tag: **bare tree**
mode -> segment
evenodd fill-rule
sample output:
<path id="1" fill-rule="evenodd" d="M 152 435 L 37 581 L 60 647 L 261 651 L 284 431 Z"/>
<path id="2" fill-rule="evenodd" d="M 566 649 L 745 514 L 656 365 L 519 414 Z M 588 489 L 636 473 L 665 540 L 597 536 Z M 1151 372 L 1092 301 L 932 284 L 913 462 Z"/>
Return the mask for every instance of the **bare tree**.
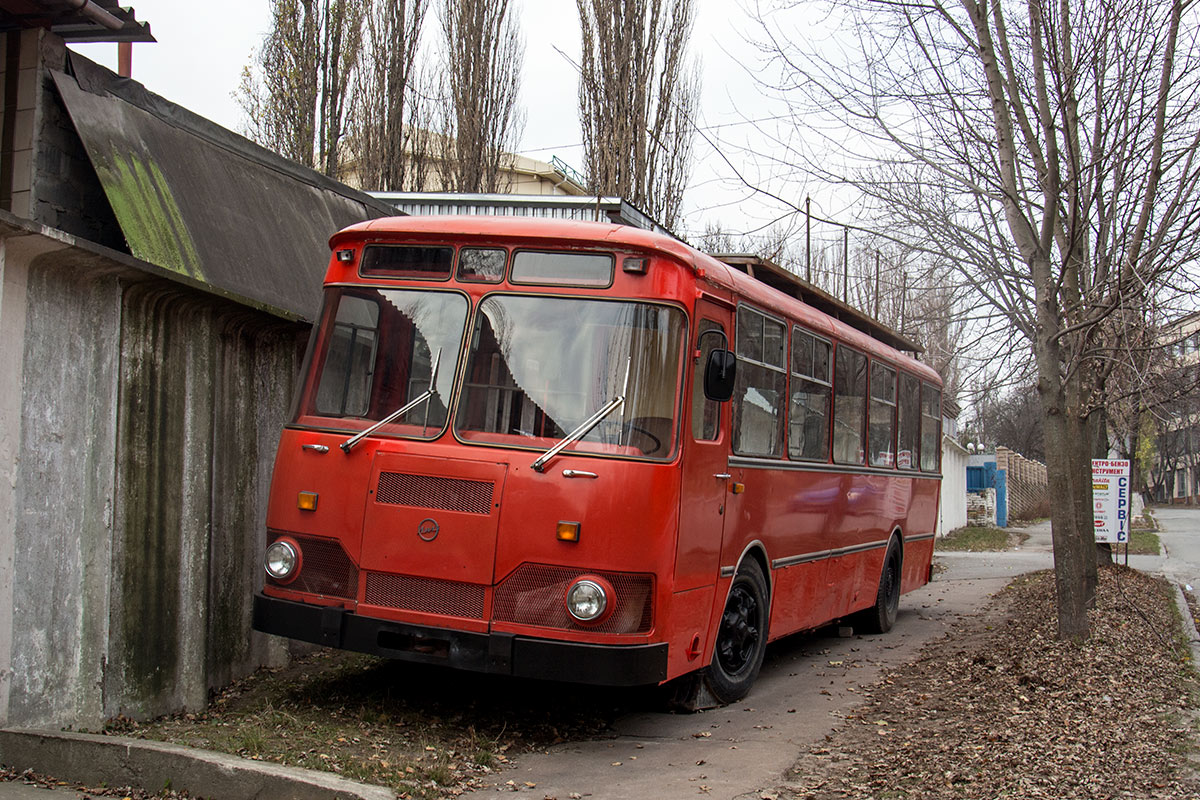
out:
<path id="1" fill-rule="evenodd" d="M 975 420 L 973 429 L 980 442 L 992 446 L 999 445 L 1015 451 L 1028 458 L 1040 461 L 1045 461 L 1044 445 L 1040 408 L 1036 385 L 1015 386 L 1002 394 L 996 390 L 980 396 L 975 405 Z"/>
<path id="2" fill-rule="evenodd" d="M 370 0 L 363 16 L 364 40 L 361 66 L 354 86 L 352 110 L 352 143 L 358 180 L 365 187 L 378 190 L 417 191 L 425 188 L 430 168 L 431 130 L 432 120 L 429 81 L 422 79 L 418 64 L 422 28 L 429 0 Z"/>
<path id="3" fill-rule="evenodd" d="M 253 62 L 244 68 L 242 81 L 236 95 L 246 117 L 247 134 L 258 143 L 296 161 L 337 178 L 341 167 L 346 120 L 348 89 L 358 65 L 363 0 L 272 0 L 272 26 Z"/>
<path id="4" fill-rule="evenodd" d="M 914 248 L 954 266 L 1012 331 L 1026 338 L 1035 367 L 1050 483 L 1060 637 L 1081 639 L 1089 634 L 1086 610 L 1093 596 L 1095 572 L 1090 470 L 1097 414 L 1105 399 L 1105 382 L 1124 351 L 1122 339 L 1144 316 L 1147 304 L 1195 263 L 1200 204 L 1197 146 L 1200 135 L 1200 68 L 1195 50 L 1195 23 L 1182 0 L 1122 0 L 1101 4 L 961 0 L 902 3 L 861 1 L 831 9 L 831 18 L 844 20 L 860 50 L 844 58 L 831 50 L 802 53 L 770 15 L 762 17 L 765 45 L 783 79 L 774 87 L 789 98 L 805 98 L 804 111 L 845 124 L 855 135 L 828 142 L 858 161 L 843 170 L 810 163 L 813 169 L 850 182 L 877 204 L 882 219 Z"/>
<path id="5" fill-rule="evenodd" d="M 695 114 L 699 92 L 699 67 L 687 64 L 686 47 L 694 19 L 694 0 L 576 0 L 581 23 L 582 51 L 580 90 L 580 113 L 590 187 L 595 193 L 621 196 L 649 213 L 669 229 L 675 226 L 690 173 Z"/>
<path id="6" fill-rule="evenodd" d="M 495 192 L 507 189 L 504 169 L 523 127 L 523 117 L 518 102 L 524 48 L 510 0 L 442 0 L 439 6 L 442 32 L 441 70 L 444 79 L 439 142 L 442 149 L 441 170 L 443 184 L 448 190 L 464 192 Z"/>

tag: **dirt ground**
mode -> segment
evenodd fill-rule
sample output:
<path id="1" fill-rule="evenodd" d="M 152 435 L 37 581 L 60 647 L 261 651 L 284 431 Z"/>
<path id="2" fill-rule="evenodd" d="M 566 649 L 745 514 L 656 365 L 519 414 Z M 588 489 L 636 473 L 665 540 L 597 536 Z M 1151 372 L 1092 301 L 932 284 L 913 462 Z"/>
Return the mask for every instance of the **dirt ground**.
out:
<path id="1" fill-rule="evenodd" d="M 863 693 L 864 700 L 825 741 L 804 748 L 778 787 L 754 794 L 766 800 L 871 800 L 919 798 L 1197 798 L 1200 786 L 1189 759 L 1196 751 L 1197 684 L 1170 585 L 1133 570 L 1115 567 L 1102 570 L 1096 609 L 1091 613 L 1092 637 L 1083 644 L 1062 643 L 1054 637 L 1053 582 L 1048 572 L 1022 577 L 998 594 L 981 613 L 963 617 L 910 662 L 890 671 Z M 206 714 L 177 716 L 142 725 L 119 720 L 113 731 L 239 754 L 245 757 L 329 770 L 354 779 L 392 786 L 400 797 L 453 797 L 489 782 L 502 784 L 511 759 L 558 744 L 612 737 L 612 722 L 632 709 L 654 705 L 653 695 L 471 677 L 326 650 L 279 673 L 261 673 L 217 696 Z M 543 789 L 517 782 L 510 788 L 540 799 Z"/>
<path id="2" fill-rule="evenodd" d="M 1200 790 L 1191 757 L 1196 751 L 1197 685 L 1189 651 L 1181 636 L 1172 586 L 1133 570 L 1113 566 L 1102 570 L 1096 607 L 1091 613 L 1092 638 L 1080 645 L 1055 639 L 1052 576 L 1044 572 L 1022 578 L 1000 593 L 982 615 L 961 621 L 961 627 L 927 646 L 916 661 L 890 672 L 866 694 L 864 702 L 829 739 L 799 755 L 786 783 L 761 797 L 821 800 L 905 798 L 1197 798 Z"/>

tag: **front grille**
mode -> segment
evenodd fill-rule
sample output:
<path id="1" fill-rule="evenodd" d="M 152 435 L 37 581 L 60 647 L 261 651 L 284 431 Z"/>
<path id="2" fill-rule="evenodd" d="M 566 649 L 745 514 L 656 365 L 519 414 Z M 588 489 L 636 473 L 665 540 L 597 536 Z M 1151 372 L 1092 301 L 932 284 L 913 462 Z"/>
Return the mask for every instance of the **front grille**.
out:
<path id="1" fill-rule="evenodd" d="M 646 633 L 653 627 L 653 575 L 594 571 L 532 564 L 524 564 L 496 588 L 492 618 L 498 621 L 552 628 L 603 633 Z M 598 625 L 581 625 L 570 616 L 565 607 L 565 595 L 571 581 L 585 574 L 593 574 L 604 578 L 613 585 L 615 606 L 610 616 Z"/>
<path id="2" fill-rule="evenodd" d="M 495 485 L 491 482 L 392 472 L 381 472 L 376 493 L 377 502 L 382 503 L 471 513 L 487 515 L 491 513 Z"/>
<path id="3" fill-rule="evenodd" d="M 381 573 L 368 572 L 365 577 L 365 603 L 391 608 L 474 619 L 483 619 L 485 588 L 480 585 L 454 581 Z"/>
<path id="4" fill-rule="evenodd" d="M 346 599 L 356 599 L 358 583 L 358 570 L 337 541 L 305 536 L 293 536 L 301 550 L 302 560 L 300 572 L 294 581 L 284 584 L 269 578 L 271 584 L 302 592 Z"/>

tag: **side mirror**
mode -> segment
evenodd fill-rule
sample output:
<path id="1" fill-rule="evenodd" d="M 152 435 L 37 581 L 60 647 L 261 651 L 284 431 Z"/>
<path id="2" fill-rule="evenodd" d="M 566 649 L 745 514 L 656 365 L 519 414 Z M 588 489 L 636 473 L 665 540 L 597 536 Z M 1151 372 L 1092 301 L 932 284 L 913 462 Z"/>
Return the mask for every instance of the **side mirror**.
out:
<path id="1" fill-rule="evenodd" d="M 707 398 L 714 401 L 723 402 L 730 400 L 734 392 L 736 373 L 736 357 L 732 351 L 724 349 L 716 349 L 710 352 L 704 375 L 704 391 Z"/>

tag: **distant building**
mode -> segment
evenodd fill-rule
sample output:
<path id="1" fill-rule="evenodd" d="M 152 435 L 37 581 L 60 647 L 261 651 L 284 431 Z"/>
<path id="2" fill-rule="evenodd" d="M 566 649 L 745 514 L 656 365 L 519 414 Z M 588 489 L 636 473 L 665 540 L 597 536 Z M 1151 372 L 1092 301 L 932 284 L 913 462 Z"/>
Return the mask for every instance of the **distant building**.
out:
<path id="1" fill-rule="evenodd" d="M 1155 410 L 1160 423 L 1154 463 L 1150 471 L 1150 492 L 1155 502 L 1194 505 L 1200 503 L 1200 311 L 1179 318 L 1164 328 L 1162 335 L 1171 369 L 1177 371 L 1179 378 L 1171 383 L 1184 389 L 1184 394 Z"/>
<path id="2" fill-rule="evenodd" d="M 958 417 L 962 409 L 955 400 L 944 395 L 943 400 L 942 482 L 941 486 L 937 535 L 942 536 L 967 524 L 967 478 L 968 450 L 958 442 Z"/>

